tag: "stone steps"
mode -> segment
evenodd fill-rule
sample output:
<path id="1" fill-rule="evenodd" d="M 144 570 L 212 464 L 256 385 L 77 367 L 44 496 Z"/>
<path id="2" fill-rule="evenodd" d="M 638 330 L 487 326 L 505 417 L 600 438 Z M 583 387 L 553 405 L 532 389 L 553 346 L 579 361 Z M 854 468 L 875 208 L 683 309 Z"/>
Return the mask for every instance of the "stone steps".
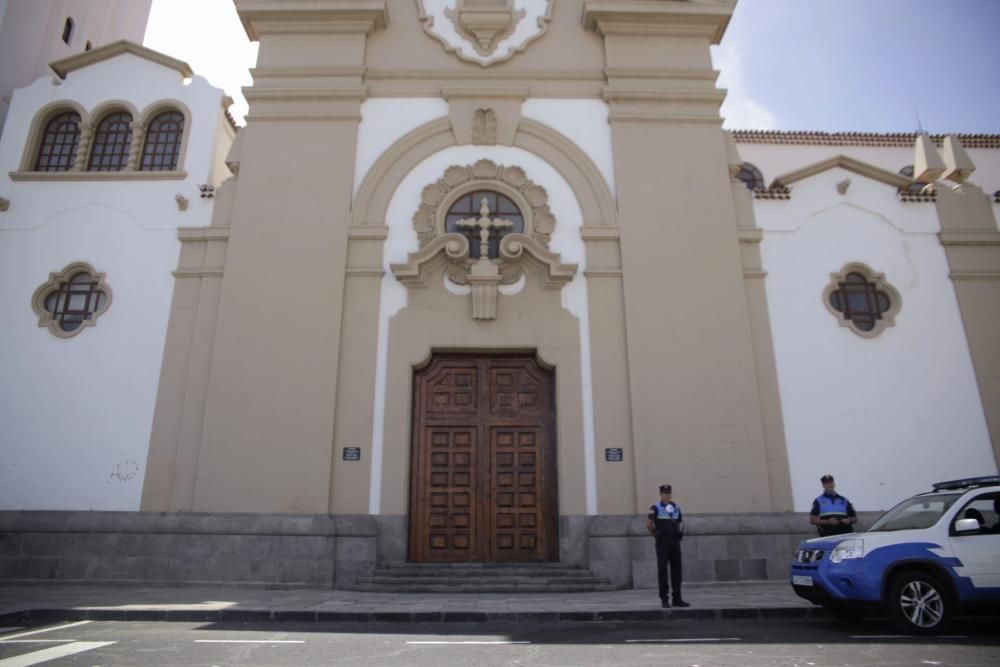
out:
<path id="1" fill-rule="evenodd" d="M 588 569 L 576 564 L 558 563 L 413 563 L 391 562 L 375 570 L 371 575 L 358 577 L 351 588 L 358 591 L 381 592 L 446 592 L 473 593 L 536 592 L 558 593 L 608 591 L 619 589 L 606 578 L 596 576 Z"/>

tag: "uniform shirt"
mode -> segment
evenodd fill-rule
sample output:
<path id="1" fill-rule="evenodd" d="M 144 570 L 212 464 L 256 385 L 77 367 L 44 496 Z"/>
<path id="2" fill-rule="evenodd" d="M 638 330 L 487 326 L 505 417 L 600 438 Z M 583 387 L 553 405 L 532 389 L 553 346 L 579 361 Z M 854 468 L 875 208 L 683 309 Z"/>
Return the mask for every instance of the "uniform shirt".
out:
<path id="1" fill-rule="evenodd" d="M 855 509 L 848 499 L 836 493 L 832 496 L 823 493 L 814 500 L 810 514 L 821 519 L 844 518 L 856 517 Z M 819 537 L 850 533 L 855 530 L 851 525 L 842 524 L 838 525 L 817 525 Z"/>
<path id="2" fill-rule="evenodd" d="M 648 515 L 648 519 L 654 521 L 657 536 L 666 536 L 678 539 L 682 538 L 683 528 L 683 521 L 681 509 L 678 504 L 672 502 L 665 504 L 660 501 L 651 506 Z"/>

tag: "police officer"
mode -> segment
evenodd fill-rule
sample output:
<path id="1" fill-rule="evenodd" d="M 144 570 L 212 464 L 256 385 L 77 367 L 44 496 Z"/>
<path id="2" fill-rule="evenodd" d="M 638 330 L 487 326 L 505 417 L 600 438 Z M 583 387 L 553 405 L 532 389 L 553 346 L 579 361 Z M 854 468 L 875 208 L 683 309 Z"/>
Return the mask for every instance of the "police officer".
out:
<path id="1" fill-rule="evenodd" d="M 671 586 L 673 590 L 672 605 L 676 607 L 687 607 L 691 605 L 682 599 L 681 592 L 682 571 L 680 542 L 683 537 L 683 519 L 681 509 L 672 499 L 672 487 L 668 484 L 659 486 L 660 500 L 650 508 L 646 524 L 647 530 L 655 537 L 656 543 L 657 569 L 659 593 L 663 609 L 671 607 Z M 668 579 L 668 565 L 670 570 Z"/>
<path id="2" fill-rule="evenodd" d="M 857 519 L 855 510 L 849 500 L 835 491 L 835 482 L 832 475 L 823 475 L 820 480 L 825 491 L 814 500 L 810 514 L 810 523 L 816 526 L 820 537 L 854 532 L 852 526 L 856 523 Z"/>

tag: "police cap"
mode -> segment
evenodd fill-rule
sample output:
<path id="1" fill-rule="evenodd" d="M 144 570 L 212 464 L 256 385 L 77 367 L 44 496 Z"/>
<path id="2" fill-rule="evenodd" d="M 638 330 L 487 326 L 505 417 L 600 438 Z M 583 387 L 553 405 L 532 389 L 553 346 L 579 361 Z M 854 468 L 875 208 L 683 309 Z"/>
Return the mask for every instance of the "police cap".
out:
<path id="1" fill-rule="evenodd" d="M 659 492 L 668 494 L 672 493 L 672 489 L 671 485 L 667 484 L 664 484 L 659 487 Z"/>

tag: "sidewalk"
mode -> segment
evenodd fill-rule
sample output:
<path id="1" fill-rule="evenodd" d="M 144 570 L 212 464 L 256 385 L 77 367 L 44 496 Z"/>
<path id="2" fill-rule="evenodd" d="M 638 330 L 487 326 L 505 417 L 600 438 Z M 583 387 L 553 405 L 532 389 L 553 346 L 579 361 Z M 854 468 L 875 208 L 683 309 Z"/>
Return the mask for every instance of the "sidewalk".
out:
<path id="1" fill-rule="evenodd" d="M 207 587 L 159 588 L 143 587 L 63 585 L 0 585 L 0 624 L 64 620 L 135 620 L 233 622 L 291 621 L 300 622 L 519 622 L 688 619 L 801 618 L 823 614 L 822 610 L 797 597 L 786 582 L 685 585 L 684 596 L 693 606 L 688 609 L 661 609 L 655 589 L 570 594 L 494 593 L 472 594 L 422 593 L 392 594 L 312 589 L 283 590 Z"/>

